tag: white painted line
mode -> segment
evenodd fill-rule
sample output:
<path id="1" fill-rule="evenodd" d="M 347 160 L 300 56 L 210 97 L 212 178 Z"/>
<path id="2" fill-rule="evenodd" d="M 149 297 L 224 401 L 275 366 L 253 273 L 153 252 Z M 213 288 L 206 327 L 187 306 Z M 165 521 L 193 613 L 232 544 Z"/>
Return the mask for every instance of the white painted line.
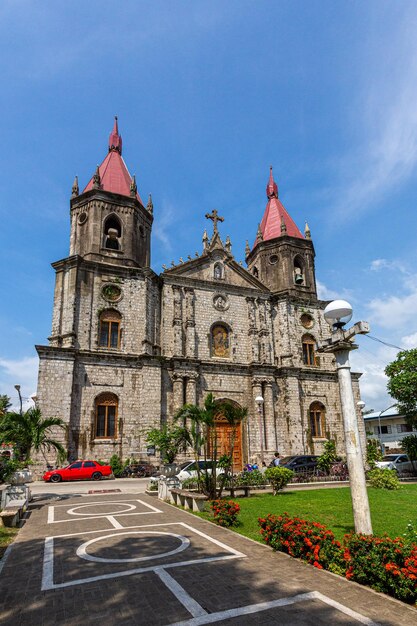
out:
<path id="1" fill-rule="evenodd" d="M 69 515 L 83 516 L 83 515 L 91 517 L 92 516 L 97 516 L 97 512 L 91 513 L 82 512 L 80 513 L 75 512 L 77 509 L 95 506 L 105 506 L 113 503 L 101 502 L 91 503 L 82 504 L 67 510 L 66 513 Z M 103 513 L 104 516 L 121 514 L 125 513 L 130 512 L 135 509 L 135 505 L 126 502 L 116 503 L 120 506 L 129 507 L 123 511 L 112 511 L 107 513 Z"/>
<path id="2" fill-rule="evenodd" d="M 100 519 L 106 519 L 109 514 L 100 514 L 90 515 L 90 517 L 79 517 L 76 519 L 69 519 L 69 518 L 61 520 L 54 520 L 53 524 L 65 523 L 69 523 L 89 520 Z M 135 516 L 150 515 L 154 514 L 154 511 L 142 511 L 144 512 L 122 513 L 114 513 L 112 514 L 118 517 Z M 160 510 L 159 513 L 163 513 Z"/>
<path id="3" fill-rule="evenodd" d="M 319 592 L 315 592 L 315 597 L 325 603 L 335 608 L 341 612 L 345 614 L 359 622 L 368 626 L 381 626 L 380 624 L 366 617 L 328 597 L 324 595 Z"/>
<path id="4" fill-rule="evenodd" d="M 112 524 L 114 528 L 118 529 L 122 529 L 124 528 L 113 516 L 109 515 L 108 517 L 107 515 L 107 520 Z"/>
<path id="5" fill-rule="evenodd" d="M 246 556 L 246 555 L 209 536 L 201 531 L 185 523 L 181 523 L 181 525 L 193 532 L 201 536 L 212 543 L 216 545 L 237 556 L 242 557 Z"/>
<path id="6" fill-rule="evenodd" d="M 141 502 L 140 500 L 136 499 L 124 499 L 122 500 L 115 501 L 107 500 L 103 500 L 103 502 L 108 503 L 115 504 L 129 502 Z M 68 507 L 72 505 L 68 503 L 69 502 L 61 504 L 54 505 L 56 509 L 57 508 Z M 89 504 L 95 505 L 99 503 L 94 501 Z M 88 503 L 84 503 L 83 506 L 88 504 Z M 103 496 L 103 493 L 98 495 Z"/>
<path id="7" fill-rule="evenodd" d="M 162 513 L 162 511 L 151 505 L 141 500 L 137 500 L 137 502 L 141 503 L 141 504 L 150 509 L 154 512 L 158 513 Z"/>
<path id="8" fill-rule="evenodd" d="M 2 558 L 0 560 L 0 575 L 5 565 L 10 553 L 12 549 L 13 544 L 10 544 L 6 549 L 4 553 Z"/>
<path id="9" fill-rule="evenodd" d="M 88 513 L 75 513 L 74 511 L 79 508 L 99 505 L 103 506 L 109 504 L 126 505 L 134 509 L 135 507 L 129 504 L 131 502 L 138 503 L 151 510 L 145 511 L 135 511 L 131 513 L 122 513 L 114 512 L 109 515 L 115 515 L 115 516 L 142 515 L 157 513 L 161 514 L 163 511 L 141 500 L 136 499 L 132 500 L 109 501 L 85 503 L 68 509 L 70 505 L 66 504 L 56 505 L 48 507 L 48 524 L 69 523 L 76 521 L 81 521 L 105 518 L 110 514 Z M 65 507 L 69 510 L 65 512 L 70 515 L 74 515 L 79 516 L 84 515 L 87 517 L 80 517 L 76 520 L 72 519 L 55 520 L 54 509 L 58 507 Z"/>
<path id="10" fill-rule="evenodd" d="M 207 614 L 203 607 L 187 593 L 183 587 L 162 568 L 156 568 L 155 572 L 166 586 L 193 617 L 199 617 Z"/>
<path id="11" fill-rule="evenodd" d="M 152 531 L 142 531 L 137 530 L 133 531 L 129 531 L 102 536 L 88 541 L 79 546 L 76 552 L 77 556 L 88 561 L 103 563 L 126 563 L 152 560 L 173 555 L 183 551 L 189 547 L 190 543 L 189 539 L 180 535 L 171 533 Z M 153 535 L 173 537 L 179 540 L 180 544 L 177 548 L 166 552 L 148 556 L 121 559 L 113 558 L 115 559 L 98 557 L 88 554 L 87 549 L 89 546 L 105 539 L 106 540 L 113 537 L 120 537 L 124 535 Z"/>
<path id="12" fill-rule="evenodd" d="M 45 539 L 44 556 L 43 564 L 42 583 L 41 589 L 42 591 L 54 588 L 53 577 L 53 562 L 54 558 L 53 551 L 53 538 L 49 537 Z"/>
<path id="13" fill-rule="evenodd" d="M 47 523 L 49 524 L 54 523 L 54 506 L 48 506 L 48 512 Z"/>
<path id="14" fill-rule="evenodd" d="M 317 599 L 335 608 L 359 622 L 368 626 L 381 626 L 368 618 L 336 602 L 317 592 L 311 592 L 297 595 L 289 598 L 283 598 L 273 601 L 265 602 L 227 610 L 201 616 L 197 616 L 192 619 L 172 624 L 170 626 L 204 626 L 204 625 L 238 617 L 244 615 L 255 614 L 260 612 L 294 604 L 305 601 Z"/>

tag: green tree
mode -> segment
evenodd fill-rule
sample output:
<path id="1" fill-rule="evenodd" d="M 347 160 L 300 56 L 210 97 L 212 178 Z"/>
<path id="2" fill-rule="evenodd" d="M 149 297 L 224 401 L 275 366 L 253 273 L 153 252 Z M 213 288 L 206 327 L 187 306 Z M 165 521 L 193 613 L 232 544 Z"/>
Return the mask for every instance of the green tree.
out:
<path id="1" fill-rule="evenodd" d="M 367 441 L 367 462 L 370 469 L 375 468 L 376 461 L 381 461 L 383 456 L 382 454 L 379 441 L 373 438 L 369 438 Z"/>
<path id="2" fill-rule="evenodd" d="M 159 452 L 164 463 L 170 464 L 174 462 L 177 455 L 185 446 L 187 435 L 183 427 L 165 425 L 160 428 L 153 428 L 146 432 L 146 442 L 150 445 L 155 446 Z"/>
<path id="3" fill-rule="evenodd" d="M 55 428 L 66 429 L 65 423 L 58 417 L 43 418 L 40 409 L 36 408 L 31 408 L 21 414 L 13 412 L 8 412 L 3 415 L 0 420 L 0 443 L 13 443 L 19 460 L 27 463 L 30 460 L 31 452 L 42 453 L 45 458 L 45 452 L 50 452 L 52 449 L 56 451 L 58 463 L 66 460 L 67 452 L 63 445 L 51 437 L 51 429 Z"/>
<path id="4" fill-rule="evenodd" d="M 402 439 L 401 443 L 401 447 L 404 452 L 408 455 L 413 466 L 414 471 L 416 471 L 416 467 L 415 463 L 417 460 L 417 435 L 407 435 Z"/>
<path id="5" fill-rule="evenodd" d="M 417 349 L 402 351 L 397 354 L 397 359 L 385 367 L 385 372 L 389 379 L 387 386 L 388 391 L 393 398 L 397 401 L 397 409 L 399 413 L 403 414 L 408 424 L 412 426 L 417 426 Z"/>
<path id="6" fill-rule="evenodd" d="M 0 418 L 4 416 L 8 411 L 11 405 L 10 398 L 6 395 L 0 395 Z"/>

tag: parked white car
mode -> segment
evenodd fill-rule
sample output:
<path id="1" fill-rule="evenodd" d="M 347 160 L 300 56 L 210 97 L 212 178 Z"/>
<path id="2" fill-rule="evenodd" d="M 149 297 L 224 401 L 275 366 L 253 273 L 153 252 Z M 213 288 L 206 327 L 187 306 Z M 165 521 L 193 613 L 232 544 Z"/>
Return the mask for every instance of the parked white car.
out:
<path id="1" fill-rule="evenodd" d="M 174 477 L 178 478 L 182 482 L 190 478 L 197 478 L 197 461 L 193 460 L 187 461 L 179 465 L 178 470 Z M 212 468 L 213 462 L 212 460 L 202 460 L 198 461 L 201 473 L 206 469 L 210 472 Z M 224 469 L 217 467 L 215 472 L 219 478 L 224 473 Z M 158 476 L 154 476 L 150 478 L 150 482 L 158 482 L 160 477 Z"/>
<path id="2" fill-rule="evenodd" d="M 413 465 L 409 458 L 407 454 L 400 454 L 388 454 L 384 456 L 382 460 L 375 463 L 376 467 L 383 469 L 387 469 L 396 470 L 400 474 L 405 471 L 413 471 Z"/>

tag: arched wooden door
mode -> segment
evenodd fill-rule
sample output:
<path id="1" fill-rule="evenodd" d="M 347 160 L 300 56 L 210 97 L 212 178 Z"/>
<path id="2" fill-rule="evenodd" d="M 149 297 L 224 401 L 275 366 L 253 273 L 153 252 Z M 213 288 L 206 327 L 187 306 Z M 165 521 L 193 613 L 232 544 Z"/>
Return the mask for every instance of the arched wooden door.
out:
<path id="1" fill-rule="evenodd" d="M 237 472 L 241 471 L 243 466 L 242 455 L 242 424 L 232 427 L 220 412 L 215 419 L 215 423 L 217 442 L 217 456 L 219 459 L 222 455 L 229 454 L 232 440 L 234 436 L 233 458 L 232 461 L 233 471 Z"/>

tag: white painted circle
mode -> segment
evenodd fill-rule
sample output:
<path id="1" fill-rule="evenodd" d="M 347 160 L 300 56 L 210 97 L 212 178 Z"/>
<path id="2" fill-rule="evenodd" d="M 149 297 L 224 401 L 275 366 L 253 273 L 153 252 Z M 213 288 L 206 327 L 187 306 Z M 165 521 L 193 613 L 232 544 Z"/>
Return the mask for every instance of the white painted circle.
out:
<path id="1" fill-rule="evenodd" d="M 76 552 L 77 556 L 86 560 L 95 562 L 114 563 L 126 563 L 152 560 L 157 558 L 166 557 L 181 552 L 190 546 L 190 541 L 185 537 L 177 534 L 171 533 L 152 531 L 127 531 L 129 532 L 116 533 L 89 540 L 81 545 Z M 91 545 L 103 540 L 113 537 L 119 537 L 123 535 L 148 535 L 152 534 L 177 538 L 181 543 L 179 547 L 173 550 L 163 553 L 147 556 L 124 559 L 111 559 L 92 556 L 87 553 L 87 548 Z"/>
<path id="2" fill-rule="evenodd" d="M 114 515 L 125 513 L 133 510 L 137 507 L 133 504 L 122 502 L 119 504 L 114 502 L 108 503 L 110 502 L 104 502 L 100 503 L 98 502 L 96 503 L 90 503 L 79 505 L 68 510 L 67 513 L 71 515 L 94 516 L 100 515 L 96 510 L 96 512 L 92 513 L 80 512 L 79 513 L 75 512 L 77 509 L 94 506 L 105 506 L 111 504 L 116 504 L 117 506 L 121 506 L 128 507 L 123 510 L 119 511 L 114 511 L 103 513 L 101 515 Z"/>

